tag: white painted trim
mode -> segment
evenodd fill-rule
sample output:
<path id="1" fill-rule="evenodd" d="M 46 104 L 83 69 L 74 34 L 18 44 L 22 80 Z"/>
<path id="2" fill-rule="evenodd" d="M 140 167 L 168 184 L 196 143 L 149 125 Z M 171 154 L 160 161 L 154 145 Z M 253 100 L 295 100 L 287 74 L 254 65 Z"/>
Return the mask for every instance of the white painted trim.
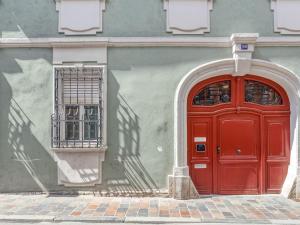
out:
<path id="1" fill-rule="evenodd" d="M 70 62 L 74 63 L 95 62 L 99 64 L 107 64 L 107 47 L 77 47 L 78 48 L 73 47 L 69 48 L 68 47 L 60 48 L 55 48 L 57 47 L 53 48 L 53 64 L 57 64 L 70 63 Z"/>
<path id="2" fill-rule="evenodd" d="M 102 96 L 103 120 L 102 137 L 103 139 L 101 147 L 91 148 L 52 148 L 54 155 L 58 168 L 58 184 L 63 185 L 69 187 L 74 187 L 93 186 L 102 183 L 102 175 L 103 171 L 102 167 L 102 163 L 105 159 L 105 154 L 108 147 L 107 144 L 107 72 L 106 65 L 92 64 L 85 64 L 81 61 L 69 64 L 53 65 L 53 88 L 55 81 L 55 70 L 60 68 L 71 67 L 71 68 L 78 67 L 86 67 L 101 68 L 102 70 L 103 83 L 102 86 Z M 84 170 L 93 171 L 94 176 L 92 181 L 87 181 L 83 178 L 79 183 L 78 178 L 79 170 Z M 81 167 L 81 163 L 77 163 L 81 160 L 84 162 L 86 167 L 84 168 Z M 106 64 L 106 47 L 105 49 L 105 62 Z M 53 111 L 55 114 L 54 103 L 53 105 Z M 93 166 L 93 168 L 89 168 L 89 164 Z M 55 101 L 53 91 L 53 102 Z M 74 180 L 78 180 L 75 183 Z M 98 176 L 95 178 L 96 174 Z"/>
<path id="3" fill-rule="evenodd" d="M 67 35 L 96 35 L 97 32 L 102 32 L 103 26 L 103 11 L 105 11 L 105 0 L 56 0 L 56 9 L 58 12 L 58 31 Z"/>
<path id="4" fill-rule="evenodd" d="M 95 152 L 90 151 L 88 152 L 55 152 L 54 156 L 57 163 L 58 169 L 58 184 L 63 185 L 69 187 L 81 187 L 86 186 L 84 187 L 94 186 L 102 183 L 102 163 L 105 157 L 105 151 L 101 151 Z"/>
<path id="5" fill-rule="evenodd" d="M 104 147 L 90 148 L 52 148 L 51 150 L 55 152 L 60 152 L 77 153 L 82 153 L 89 152 L 102 153 L 106 152 L 107 148 L 107 146 L 102 146 Z"/>
<path id="6" fill-rule="evenodd" d="M 62 47 L 60 48 L 69 47 L 157 47 L 207 47 L 222 47 L 224 48 L 231 47 L 231 42 L 230 37 L 65 37 L 61 38 L 0 38 L 0 48 L 47 48 Z M 256 42 L 256 46 L 261 47 L 280 47 L 289 46 L 293 47 L 300 46 L 300 37 L 290 37 L 286 36 L 284 37 L 259 37 Z"/>
<path id="7" fill-rule="evenodd" d="M 298 35 L 300 34 L 300 19 L 299 10 L 300 4 L 299 0 L 271 0 L 271 10 L 273 11 L 274 17 L 274 32 L 277 32 L 281 34 Z"/>
<path id="8" fill-rule="evenodd" d="M 235 59 L 222 59 L 224 60 L 215 61 L 199 66 L 188 73 L 180 82 L 176 90 L 174 105 L 174 170 L 172 176 L 176 177 L 185 176 L 189 176 L 187 160 L 187 98 L 191 88 L 198 83 L 209 78 L 226 74 L 233 74 L 235 70 Z M 299 164 L 298 159 L 298 153 L 299 149 L 298 142 L 299 127 L 300 105 L 300 79 L 295 73 L 279 65 L 265 61 L 253 59 L 251 62 L 250 74 L 258 75 L 274 81 L 281 85 L 286 91 L 290 100 L 291 114 L 290 132 L 291 134 L 291 151 L 290 164 L 287 177 L 284 183 L 282 194 L 286 197 L 291 189 L 294 181 L 297 175 L 297 169 Z"/>

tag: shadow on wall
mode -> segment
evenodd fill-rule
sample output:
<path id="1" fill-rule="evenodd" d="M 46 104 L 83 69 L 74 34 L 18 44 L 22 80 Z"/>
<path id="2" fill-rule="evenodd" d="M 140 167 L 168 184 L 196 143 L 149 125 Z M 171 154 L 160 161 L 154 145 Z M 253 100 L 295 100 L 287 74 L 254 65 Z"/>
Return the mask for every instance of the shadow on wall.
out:
<path id="1" fill-rule="evenodd" d="M 119 193 L 129 193 L 133 195 L 137 194 L 151 194 L 158 190 L 158 187 L 143 165 L 140 159 L 140 134 L 139 117 L 130 106 L 122 95 L 119 94 L 119 85 L 111 71 L 108 71 L 108 78 L 109 87 L 108 98 L 108 122 L 109 126 L 108 131 L 108 143 L 109 149 L 106 154 L 106 159 L 104 162 L 103 180 L 108 192 Z"/>
<path id="2" fill-rule="evenodd" d="M 0 114 L 0 192 L 17 192 L 38 191 L 47 192 L 51 189 L 57 188 L 56 184 L 57 176 L 56 164 L 48 152 L 37 139 L 32 132 L 32 128 L 39 125 L 33 123 L 13 97 L 13 92 L 11 87 L 5 76 L 20 76 L 20 74 L 12 74 L 22 72 L 22 70 L 12 57 L 5 57 L 5 60 L 0 60 L 0 67 L 2 70 L 6 68 L 9 75 L 5 75 L 0 72 L 0 103 L 1 107 Z M 30 107 L 34 107 L 35 102 L 34 101 Z M 24 93 L 25 95 L 29 93 Z"/>
<path id="3" fill-rule="evenodd" d="M 36 37 L 51 36 L 58 35 L 57 30 L 58 18 L 58 14 L 55 8 L 55 0 L 41 0 L 43 1 L 35 0 L 0 0 L 0 37 Z"/>
<path id="4" fill-rule="evenodd" d="M 33 135 L 30 128 L 34 125 L 30 119 L 26 115 L 18 104 L 14 99 L 11 99 L 9 112 L 8 115 L 8 147 L 11 151 L 12 155 L 11 159 L 22 164 L 37 185 L 42 191 L 47 193 L 48 191 L 40 179 L 41 175 L 39 174 L 38 169 L 35 165 L 35 161 L 39 161 L 39 158 L 32 158 L 28 152 L 28 146 L 30 146 L 30 149 L 40 149 L 42 146 L 38 142 Z M 31 142 L 34 140 L 36 142 Z"/>

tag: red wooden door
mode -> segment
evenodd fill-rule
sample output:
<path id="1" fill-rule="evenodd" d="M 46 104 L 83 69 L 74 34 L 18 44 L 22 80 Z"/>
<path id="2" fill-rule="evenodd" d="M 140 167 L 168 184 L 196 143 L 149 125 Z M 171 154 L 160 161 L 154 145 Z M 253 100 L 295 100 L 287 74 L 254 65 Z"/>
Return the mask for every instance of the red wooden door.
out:
<path id="1" fill-rule="evenodd" d="M 232 113 L 223 115 L 217 117 L 217 148 L 218 150 L 216 166 L 217 174 L 217 193 L 222 194 L 258 194 L 260 189 L 260 128 L 260 119 L 257 115 L 241 113 Z"/>
<path id="2" fill-rule="evenodd" d="M 234 77 L 227 75 L 207 80 L 196 85 L 190 92 L 188 99 L 188 134 L 188 161 L 190 169 L 190 174 L 195 186 L 200 194 L 245 194 L 276 193 L 280 192 L 287 173 L 289 161 L 289 127 L 290 115 L 288 98 L 284 90 L 277 83 L 258 77 L 249 75 L 242 77 Z"/>

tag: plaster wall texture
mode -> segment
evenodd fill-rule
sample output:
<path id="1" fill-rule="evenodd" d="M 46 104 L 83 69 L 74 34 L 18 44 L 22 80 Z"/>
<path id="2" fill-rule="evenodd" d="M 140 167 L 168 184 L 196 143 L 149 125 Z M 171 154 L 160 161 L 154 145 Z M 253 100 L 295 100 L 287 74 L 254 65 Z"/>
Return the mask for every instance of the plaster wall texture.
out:
<path id="1" fill-rule="evenodd" d="M 167 188 L 167 176 L 172 173 L 174 157 L 173 140 L 174 127 L 173 104 L 176 87 L 184 75 L 197 66 L 214 60 L 232 57 L 231 48 L 191 48 L 154 47 L 150 48 L 108 48 L 108 149 L 103 166 L 103 184 L 86 190 L 127 191 L 132 192 Z M 25 49 L 0 49 L 0 192 L 37 191 L 54 191 L 67 189 L 57 185 L 57 167 L 50 149 L 50 117 L 53 107 L 53 84 L 52 53 L 51 49 Z M 266 60 L 283 65 L 300 75 L 299 57 L 300 47 L 292 48 L 284 47 L 272 48 L 256 48 L 254 58 Z"/>
<path id="2" fill-rule="evenodd" d="M 230 57 L 231 49 L 197 48 L 111 48 L 108 52 L 108 149 L 103 166 L 103 185 L 94 189 L 113 191 L 139 191 L 151 189 L 162 189 L 167 187 L 167 175 L 172 173 L 173 159 L 173 103 L 175 90 L 180 79 L 191 69 L 199 64 L 221 57 Z M 0 192 L 51 190 L 63 190 L 64 188 L 57 186 L 57 168 L 50 147 L 50 117 L 53 106 L 53 89 L 52 56 L 51 49 L 0 49 L 1 98 L 0 103 L 2 107 L 0 119 L 0 141 Z"/>
<path id="3" fill-rule="evenodd" d="M 159 36 L 172 36 L 172 34 L 166 32 L 166 14 L 163 8 L 163 0 L 106 0 L 106 9 L 103 15 L 103 32 L 96 35 L 101 36 L 117 36 L 115 37 L 126 36 L 130 37 L 139 36 L 144 37 Z M 55 0 L 0 0 L 0 37 L 54 37 L 65 36 L 58 33 L 58 14 L 55 9 Z M 273 32 L 273 13 L 270 8 L 270 0 L 214 0 L 214 6 L 211 12 L 211 32 L 201 36 L 229 36 L 233 33 L 242 32 L 251 33 L 260 33 L 260 36 L 278 36 L 279 34 Z"/>

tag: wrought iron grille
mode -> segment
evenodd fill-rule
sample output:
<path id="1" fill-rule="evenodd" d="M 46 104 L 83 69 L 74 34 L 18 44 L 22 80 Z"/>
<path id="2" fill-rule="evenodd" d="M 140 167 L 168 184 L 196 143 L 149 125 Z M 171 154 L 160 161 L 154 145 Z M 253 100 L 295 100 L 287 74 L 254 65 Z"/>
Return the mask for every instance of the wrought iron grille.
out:
<path id="1" fill-rule="evenodd" d="M 246 80 L 245 83 L 245 101 L 262 105 L 282 105 L 283 103 L 282 99 L 280 95 L 276 90 L 269 86 L 260 82 L 256 81 Z"/>
<path id="2" fill-rule="evenodd" d="M 226 80 L 228 81 L 223 81 L 215 83 L 208 85 L 201 90 L 193 99 L 193 105 L 200 105 L 207 106 L 225 103 L 227 103 L 231 101 L 231 85 L 230 81 Z"/>
<path id="3" fill-rule="evenodd" d="M 55 112 L 51 117 L 51 132 L 52 136 L 51 141 L 52 148 L 90 148 L 101 147 L 103 143 L 103 91 L 103 68 L 99 67 L 60 67 L 55 69 Z"/>

